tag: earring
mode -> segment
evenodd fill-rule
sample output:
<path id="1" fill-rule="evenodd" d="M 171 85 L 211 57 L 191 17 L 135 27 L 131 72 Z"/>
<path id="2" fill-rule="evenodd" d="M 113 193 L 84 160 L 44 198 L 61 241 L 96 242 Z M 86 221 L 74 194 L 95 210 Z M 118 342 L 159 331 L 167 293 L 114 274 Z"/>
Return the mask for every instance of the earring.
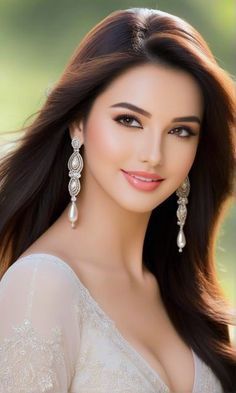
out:
<path id="1" fill-rule="evenodd" d="M 188 197 L 190 189 L 190 184 L 188 176 L 186 178 L 179 188 L 177 189 L 176 194 L 179 198 L 177 202 L 179 205 L 176 214 L 178 219 L 177 223 L 180 227 L 180 229 L 177 238 L 177 244 L 179 248 L 179 252 L 182 252 L 182 250 L 186 244 L 186 241 L 185 236 L 183 230 L 183 226 L 184 226 L 187 215 L 187 209 L 186 205 L 188 202 Z"/>
<path id="2" fill-rule="evenodd" d="M 79 148 L 81 147 L 80 140 L 77 138 L 73 138 L 71 142 L 72 146 L 74 150 L 68 161 L 69 177 L 71 178 L 69 182 L 68 188 L 71 198 L 71 205 L 68 213 L 68 217 L 72 227 L 73 229 L 75 226 L 75 222 L 77 221 L 78 217 L 78 212 L 76 204 L 76 196 L 80 191 L 81 188 L 79 179 L 81 176 L 80 172 L 82 171 L 83 167 L 83 159 L 80 153 L 79 152 Z"/>

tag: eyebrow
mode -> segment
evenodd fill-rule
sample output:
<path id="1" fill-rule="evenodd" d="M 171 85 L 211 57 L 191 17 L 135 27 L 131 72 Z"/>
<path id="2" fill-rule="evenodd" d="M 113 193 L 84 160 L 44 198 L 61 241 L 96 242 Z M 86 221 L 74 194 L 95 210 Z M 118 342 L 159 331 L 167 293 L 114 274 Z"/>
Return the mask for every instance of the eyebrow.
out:
<path id="1" fill-rule="evenodd" d="M 119 103 L 113 104 L 113 105 L 109 107 L 121 107 L 129 109 L 137 112 L 149 118 L 151 118 L 152 115 L 148 112 L 145 110 L 130 103 L 126 102 L 121 102 Z M 171 120 L 174 122 L 181 121 L 192 122 L 196 122 L 199 124 L 201 124 L 199 117 L 192 115 L 193 116 L 188 116 L 178 117 Z"/>

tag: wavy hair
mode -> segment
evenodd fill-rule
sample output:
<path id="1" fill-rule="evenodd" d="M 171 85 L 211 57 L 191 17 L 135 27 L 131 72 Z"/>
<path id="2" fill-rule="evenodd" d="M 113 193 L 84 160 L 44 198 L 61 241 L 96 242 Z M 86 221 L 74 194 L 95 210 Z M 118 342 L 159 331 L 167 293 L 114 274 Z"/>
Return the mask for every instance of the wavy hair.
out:
<path id="1" fill-rule="evenodd" d="M 235 325 L 235 313 L 225 298 L 217 278 L 214 251 L 218 229 L 225 212 L 233 197 L 235 167 L 234 146 L 235 118 L 235 95 L 233 78 L 219 66 L 205 41 L 196 29 L 179 17 L 157 10 L 145 8 L 132 8 L 112 12 L 87 33 L 72 56 L 59 80 L 51 91 L 30 125 L 25 128 L 13 150 L 2 156 L 0 163 L 0 277 L 32 243 L 52 225 L 69 203 L 67 163 L 72 151 L 68 125 L 78 118 L 87 119 L 93 101 L 116 77 L 129 68 L 146 63 L 162 64 L 184 70 L 192 75 L 200 86 L 204 101 L 204 110 L 201 134 L 194 162 L 189 173 L 191 187 L 185 231 L 187 243 L 182 254 L 177 251 L 176 241 L 178 229 L 176 222 L 177 199 L 174 193 L 153 210 L 148 225 L 143 246 L 143 261 L 158 281 L 162 298 L 169 316 L 176 330 L 182 338 L 214 372 L 220 380 L 225 392 L 236 392 L 236 352 L 230 340 L 229 325 Z M 84 155 L 84 144 L 80 152 Z"/>

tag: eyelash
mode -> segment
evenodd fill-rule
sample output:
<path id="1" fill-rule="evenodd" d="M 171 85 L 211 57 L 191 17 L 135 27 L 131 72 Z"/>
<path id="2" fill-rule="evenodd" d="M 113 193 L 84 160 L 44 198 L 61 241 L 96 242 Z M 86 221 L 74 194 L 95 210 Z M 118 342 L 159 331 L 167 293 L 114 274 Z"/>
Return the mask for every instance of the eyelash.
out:
<path id="1" fill-rule="evenodd" d="M 118 116 L 114 119 L 116 121 L 123 126 L 131 128 L 142 128 L 140 127 L 133 127 L 126 124 L 121 123 L 120 120 L 127 119 L 127 118 L 133 120 L 138 121 L 136 122 L 140 123 L 139 119 L 135 116 L 127 114 L 123 114 Z M 181 126 L 179 127 L 174 127 L 173 130 L 180 129 L 180 130 L 184 129 L 184 130 L 188 131 L 189 135 L 185 136 L 178 136 L 181 138 L 191 138 L 189 137 L 194 136 L 198 134 L 194 132 L 193 131 L 190 127 L 184 126 L 185 127 Z"/>

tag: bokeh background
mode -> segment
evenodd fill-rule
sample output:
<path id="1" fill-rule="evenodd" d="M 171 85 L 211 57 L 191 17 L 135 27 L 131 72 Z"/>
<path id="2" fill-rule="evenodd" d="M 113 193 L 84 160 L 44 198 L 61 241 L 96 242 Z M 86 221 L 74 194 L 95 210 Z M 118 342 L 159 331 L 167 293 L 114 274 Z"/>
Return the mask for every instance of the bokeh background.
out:
<path id="1" fill-rule="evenodd" d="M 38 110 L 44 102 L 46 91 L 56 82 L 76 47 L 84 35 L 98 22 L 114 10 L 135 7 L 145 7 L 158 9 L 175 14 L 187 20 L 202 34 L 219 63 L 235 80 L 236 71 L 235 46 L 234 47 L 235 37 L 236 4 L 234 0 L 175 0 L 143 1 L 121 0 L 117 1 L 105 0 L 90 1 L 86 0 L 0 0 L 0 41 L 1 45 L 0 66 L 0 131 L 1 143 L 11 139 L 15 134 L 6 137 L 3 132 L 16 130 L 26 125 L 26 119 Z M 218 276 L 226 297 L 236 309 L 236 204 L 233 200 L 219 230 L 216 248 L 216 259 Z M 231 336 L 236 344 L 236 329 L 231 329 Z"/>

